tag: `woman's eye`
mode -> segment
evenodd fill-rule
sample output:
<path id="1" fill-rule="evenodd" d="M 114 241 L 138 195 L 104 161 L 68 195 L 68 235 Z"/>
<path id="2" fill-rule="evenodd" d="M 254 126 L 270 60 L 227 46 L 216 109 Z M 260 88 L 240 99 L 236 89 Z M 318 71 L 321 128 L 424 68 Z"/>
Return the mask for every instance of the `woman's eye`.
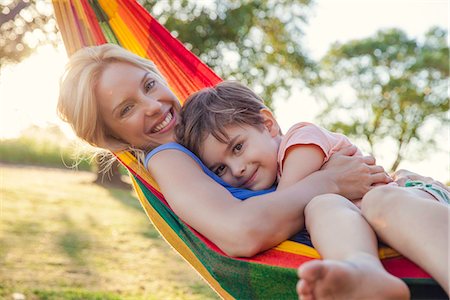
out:
<path id="1" fill-rule="evenodd" d="M 120 112 L 120 116 L 122 117 L 124 116 L 132 109 L 133 105 L 126 105 L 125 108 L 124 106 Z"/>
<path id="2" fill-rule="evenodd" d="M 234 151 L 235 153 L 241 151 L 243 147 L 243 144 L 241 143 L 239 143 L 235 145 L 233 149 L 233 153 Z"/>
<path id="3" fill-rule="evenodd" d="M 220 177 L 225 173 L 225 169 L 226 169 L 225 165 L 221 165 L 219 166 L 213 171 L 216 175 Z"/>
<path id="4" fill-rule="evenodd" d="M 153 89 L 154 85 L 155 87 L 156 81 L 152 79 L 148 81 L 147 81 L 144 86 L 145 91 L 146 93 Z"/>

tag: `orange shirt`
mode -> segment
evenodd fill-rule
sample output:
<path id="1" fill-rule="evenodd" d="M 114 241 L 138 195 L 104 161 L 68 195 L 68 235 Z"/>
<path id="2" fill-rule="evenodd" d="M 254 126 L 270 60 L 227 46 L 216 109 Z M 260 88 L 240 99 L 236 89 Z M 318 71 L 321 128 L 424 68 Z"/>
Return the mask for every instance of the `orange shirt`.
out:
<path id="1" fill-rule="evenodd" d="M 279 174 L 282 174 L 282 162 L 289 147 L 294 145 L 309 144 L 317 145 L 321 148 L 325 155 L 323 163 L 325 163 L 334 153 L 347 146 L 353 145 L 347 137 L 338 133 L 334 133 L 311 123 L 304 122 L 300 122 L 291 127 L 283 137 L 279 149 L 278 154 Z M 355 155 L 363 155 L 359 149 Z"/>

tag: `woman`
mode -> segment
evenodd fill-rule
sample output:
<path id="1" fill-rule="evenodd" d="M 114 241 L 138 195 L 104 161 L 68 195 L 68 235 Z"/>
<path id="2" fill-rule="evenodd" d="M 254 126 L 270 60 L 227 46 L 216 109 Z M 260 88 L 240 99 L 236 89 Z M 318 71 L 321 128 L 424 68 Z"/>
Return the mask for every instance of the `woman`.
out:
<path id="1" fill-rule="evenodd" d="M 214 243 L 229 256 L 251 256 L 270 248 L 291 237 L 304 226 L 298 217 L 311 198 L 326 193 L 339 194 L 349 199 L 359 199 L 370 190 L 373 184 L 391 182 L 390 178 L 372 157 L 351 157 L 357 149 L 350 147 L 333 156 L 324 168 L 285 190 L 255 196 L 243 201 L 236 199 L 223 187 L 207 176 L 193 159 L 184 153 L 173 149 L 158 152 L 149 162 L 149 168 L 171 208 L 180 218 Z M 132 150 L 139 157 L 159 145 L 174 141 L 174 131 L 180 108 L 180 104 L 153 63 L 116 46 L 108 44 L 100 46 L 82 49 L 72 56 L 62 80 L 58 108 L 61 117 L 71 125 L 78 136 L 94 146 L 113 151 Z M 321 187 L 312 190 L 311 186 Z"/>

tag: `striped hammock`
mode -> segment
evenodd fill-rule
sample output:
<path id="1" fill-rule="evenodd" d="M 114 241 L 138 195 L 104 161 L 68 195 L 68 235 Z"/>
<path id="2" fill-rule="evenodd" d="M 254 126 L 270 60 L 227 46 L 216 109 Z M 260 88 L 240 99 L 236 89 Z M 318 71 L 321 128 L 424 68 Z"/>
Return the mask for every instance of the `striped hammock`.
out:
<path id="1" fill-rule="evenodd" d="M 274 248 L 251 258 L 233 258 L 226 255 L 216 246 L 186 224 L 171 210 L 152 177 L 137 161 L 130 153 L 120 153 L 117 157 L 129 171 L 140 201 L 146 213 L 160 233 L 173 248 L 200 274 L 221 297 L 227 299 L 293 299 L 297 297 L 295 287 L 297 281 L 296 268 L 302 263 L 320 257 L 315 249 L 292 241 L 287 241 Z M 107 43 L 115 43 L 141 56 L 153 60 L 167 80 L 172 90 L 182 103 L 191 93 L 208 86 L 212 86 L 221 81 L 220 77 L 188 50 L 160 24 L 135 0 L 53 0 L 54 12 L 69 56 L 82 47 Z M 424 298 L 428 299 L 445 297 L 442 290 L 429 275 L 411 262 L 388 248 L 380 248 L 379 252 L 384 266 L 391 273 L 401 278 L 408 284 L 414 298 Z"/>

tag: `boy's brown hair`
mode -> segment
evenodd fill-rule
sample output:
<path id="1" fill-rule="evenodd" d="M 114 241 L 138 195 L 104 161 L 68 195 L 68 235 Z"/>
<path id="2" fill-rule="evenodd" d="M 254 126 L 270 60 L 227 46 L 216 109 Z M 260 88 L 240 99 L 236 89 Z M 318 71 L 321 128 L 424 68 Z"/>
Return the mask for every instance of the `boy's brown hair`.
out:
<path id="1" fill-rule="evenodd" d="M 199 156 L 202 144 L 210 133 L 218 140 L 225 143 L 230 139 L 224 128 L 229 125 L 248 125 L 263 129 L 264 119 L 260 112 L 261 109 L 266 108 L 262 99 L 250 89 L 240 83 L 232 81 L 224 81 L 213 87 L 203 89 L 191 95 L 187 100 L 180 113 L 181 120 L 176 128 L 176 137 L 178 142 Z"/>

